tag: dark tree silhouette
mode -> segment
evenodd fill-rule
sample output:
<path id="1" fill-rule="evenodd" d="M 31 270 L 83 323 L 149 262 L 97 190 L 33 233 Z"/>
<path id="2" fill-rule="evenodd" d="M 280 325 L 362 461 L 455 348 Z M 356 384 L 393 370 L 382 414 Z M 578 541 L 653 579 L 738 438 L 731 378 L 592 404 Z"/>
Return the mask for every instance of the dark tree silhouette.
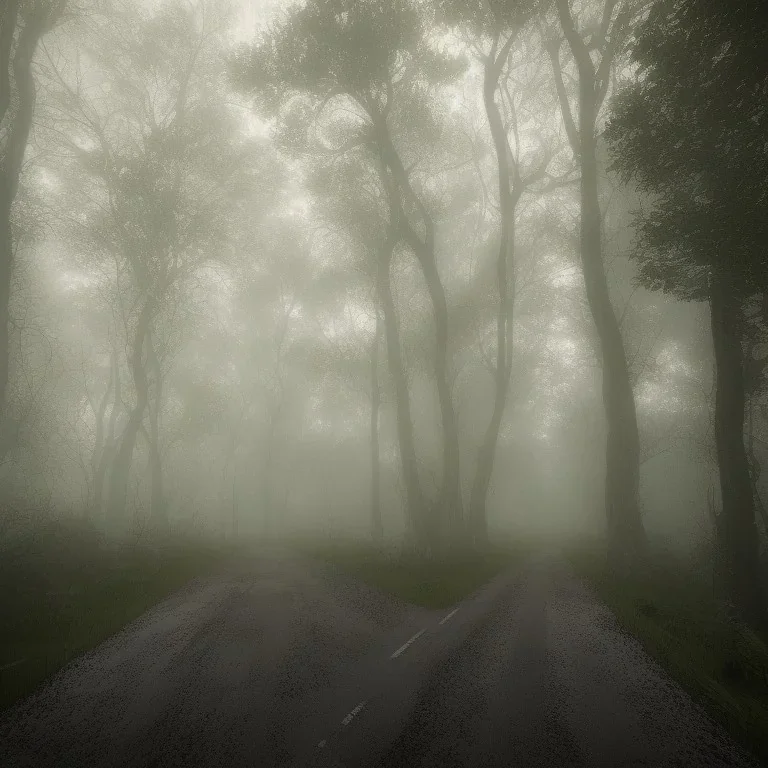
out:
<path id="1" fill-rule="evenodd" d="M 718 529 L 726 558 L 729 596 L 746 620 L 755 626 L 766 627 L 766 605 L 759 572 L 759 546 L 748 458 L 744 443 L 745 393 L 745 300 L 768 291 L 768 217 L 766 213 L 768 182 L 768 156 L 766 152 L 768 73 L 763 54 L 768 8 L 761 2 L 720 3 L 667 0 L 658 4 L 639 31 L 634 57 L 639 68 L 638 79 L 618 96 L 607 134 L 613 149 L 616 168 L 652 195 L 652 203 L 636 216 L 640 237 L 636 254 L 643 283 L 685 299 L 709 300 L 716 372 L 715 439 L 720 476 L 722 509 Z"/>

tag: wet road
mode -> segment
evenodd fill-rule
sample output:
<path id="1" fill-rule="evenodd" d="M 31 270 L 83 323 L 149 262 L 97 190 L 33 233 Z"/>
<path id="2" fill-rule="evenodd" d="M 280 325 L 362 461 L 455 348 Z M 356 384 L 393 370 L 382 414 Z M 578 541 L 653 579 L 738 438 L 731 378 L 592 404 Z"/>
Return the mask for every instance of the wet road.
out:
<path id="1" fill-rule="evenodd" d="M 72 666 L 0 720 L 0 765 L 16 768 L 116 766 L 228 766 L 336 766 L 349 768 L 411 766 L 588 766 L 617 768 L 641 766 L 755 766 L 615 624 L 609 612 L 557 561 L 540 558 L 500 576 L 470 599 L 446 611 L 430 612 L 405 606 L 351 580 L 288 556 L 274 556 L 238 564 L 216 578 L 195 582 Z"/>

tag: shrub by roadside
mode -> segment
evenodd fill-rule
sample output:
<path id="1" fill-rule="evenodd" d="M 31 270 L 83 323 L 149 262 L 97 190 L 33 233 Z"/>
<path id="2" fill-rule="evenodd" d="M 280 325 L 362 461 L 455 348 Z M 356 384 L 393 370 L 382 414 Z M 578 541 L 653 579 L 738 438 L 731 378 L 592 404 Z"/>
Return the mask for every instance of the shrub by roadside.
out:
<path id="1" fill-rule="evenodd" d="M 763 759 L 768 759 L 768 643 L 747 627 L 729 617 L 714 593 L 711 571 L 699 561 L 658 553 L 650 558 L 646 572 L 631 577 L 617 575 L 608 569 L 604 553 L 598 545 L 572 551 L 570 559 L 577 573 L 591 585 L 612 611 L 621 626 L 636 637 L 650 654 L 717 720 L 737 739 Z"/>
<path id="2" fill-rule="evenodd" d="M 16 525 L 5 528 L 0 542 L 0 711 L 28 693 L 78 655 L 97 645 L 193 578 L 211 571 L 224 558 L 224 550 L 202 540 L 189 538 L 139 543 L 136 539 L 109 543 L 92 527 L 86 524 L 41 518 L 32 525 Z"/>

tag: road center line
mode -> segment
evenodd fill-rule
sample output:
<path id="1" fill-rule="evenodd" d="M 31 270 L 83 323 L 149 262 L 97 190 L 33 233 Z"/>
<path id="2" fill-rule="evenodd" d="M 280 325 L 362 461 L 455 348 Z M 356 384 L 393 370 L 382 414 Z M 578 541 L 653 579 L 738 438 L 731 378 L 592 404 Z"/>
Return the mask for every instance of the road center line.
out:
<path id="1" fill-rule="evenodd" d="M 26 657 L 6 664 L 0 667 L 0 671 L 7 670 L 22 664 L 26 661 Z"/>
<path id="2" fill-rule="evenodd" d="M 411 645 L 424 633 L 425 629 L 422 629 L 413 636 L 405 643 L 392 654 L 390 658 L 393 659 L 397 658 L 400 655 Z"/>
<path id="3" fill-rule="evenodd" d="M 458 612 L 459 608 L 457 607 L 449 613 L 441 620 L 440 620 L 439 624 L 442 625 Z"/>
<path id="4" fill-rule="evenodd" d="M 342 725 L 346 727 L 358 713 L 362 710 L 366 703 L 366 701 L 362 701 L 348 714 L 344 717 L 342 721 Z"/>

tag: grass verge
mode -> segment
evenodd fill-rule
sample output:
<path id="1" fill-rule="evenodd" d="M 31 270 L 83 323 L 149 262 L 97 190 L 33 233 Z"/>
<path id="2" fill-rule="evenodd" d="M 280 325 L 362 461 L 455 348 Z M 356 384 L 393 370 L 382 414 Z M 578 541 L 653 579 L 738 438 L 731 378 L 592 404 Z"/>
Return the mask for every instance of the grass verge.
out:
<path id="1" fill-rule="evenodd" d="M 74 658 L 99 644 L 194 577 L 211 571 L 223 556 L 223 552 L 206 544 L 194 542 L 156 547 L 105 547 L 91 531 L 53 525 L 43 530 L 37 530 L 10 545 L 4 541 L 0 561 L 0 712 L 26 695 Z"/>
<path id="2" fill-rule="evenodd" d="M 491 549 L 483 554 L 465 551 L 443 554 L 428 558 L 406 551 L 378 549 L 372 545 L 358 542 L 319 544 L 304 546 L 304 552 L 339 569 L 343 573 L 358 578 L 365 583 L 409 603 L 432 609 L 445 608 L 457 603 L 485 584 L 506 567 L 514 563 L 516 553 L 510 548 Z"/>
<path id="3" fill-rule="evenodd" d="M 608 570 L 604 555 L 596 548 L 573 553 L 572 561 L 577 572 L 591 585 L 612 611 L 620 625 L 639 640 L 643 646 L 698 703 L 733 736 L 762 760 L 768 762 L 768 644 L 750 630 L 726 619 L 715 600 L 711 580 L 691 563 L 667 556 L 655 557 L 643 576 L 620 576 Z"/>

